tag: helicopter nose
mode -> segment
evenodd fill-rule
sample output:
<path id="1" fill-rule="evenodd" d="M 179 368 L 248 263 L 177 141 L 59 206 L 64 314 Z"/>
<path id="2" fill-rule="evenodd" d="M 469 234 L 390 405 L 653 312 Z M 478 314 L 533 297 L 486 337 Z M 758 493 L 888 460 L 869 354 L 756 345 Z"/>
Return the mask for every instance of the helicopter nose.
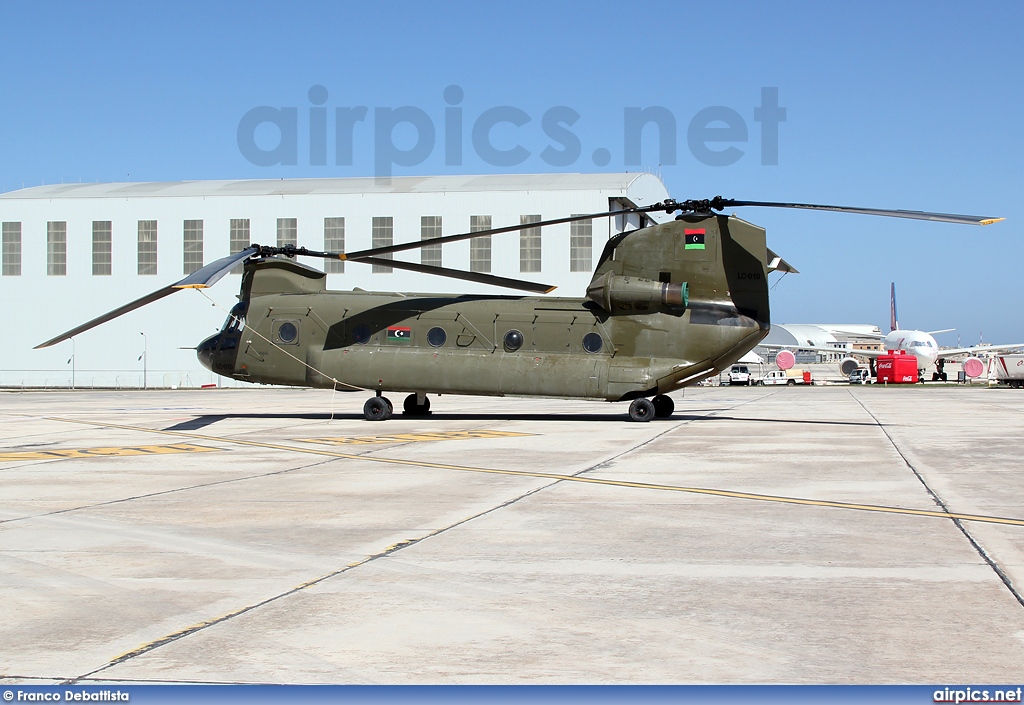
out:
<path id="1" fill-rule="evenodd" d="M 219 333 L 206 339 L 199 344 L 196 349 L 198 358 L 201 364 L 209 370 L 214 371 L 214 359 L 218 346 L 221 335 Z"/>

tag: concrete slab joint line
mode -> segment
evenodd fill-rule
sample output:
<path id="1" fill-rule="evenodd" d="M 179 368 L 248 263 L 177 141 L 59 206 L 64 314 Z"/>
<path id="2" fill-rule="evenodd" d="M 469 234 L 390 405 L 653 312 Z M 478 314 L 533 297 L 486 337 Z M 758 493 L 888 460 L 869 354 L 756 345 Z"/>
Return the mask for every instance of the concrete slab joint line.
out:
<path id="1" fill-rule="evenodd" d="M 1024 595 L 1014 586 L 1012 581 L 1003 568 L 984 549 L 963 523 L 967 516 L 949 512 L 945 502 L 929 484 L 918 470 L 910 461 L 906 454 L 898 445 L 889 430 L 865 404 L 856 396 L 851 394 L 856 401 L 875 422 L 898 454 L 935 503 L 952 521 L 977 553 L 993 571 L 1020 605 L 1024 608 Z"/>

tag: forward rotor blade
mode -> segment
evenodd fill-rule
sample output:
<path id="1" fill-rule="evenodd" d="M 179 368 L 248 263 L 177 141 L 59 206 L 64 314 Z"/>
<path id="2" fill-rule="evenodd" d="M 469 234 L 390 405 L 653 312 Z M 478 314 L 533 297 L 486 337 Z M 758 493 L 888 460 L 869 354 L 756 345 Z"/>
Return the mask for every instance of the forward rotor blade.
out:
<path id="1" fill-rule="evenodd" d="M 775 202 L 745 201 L 718 197 L 710 201 L 710 206 L 716 210 L 734 207 L 752 206 L 817 210 L 903 218 L 962 224 L 981 225 L 988 225 L 1006 219 L 997 217 L 950 214 L 903 210 L 861 208 L 825 205 Z"/>
<path id="2" fill-rule="evenodd" d="M 81 333 L 111 320 L 131 311 L 158 300 L 179 290 L 171 284 L 91 320 L 58 336 L 38 345 L 33 349 L 39 349 L 47 347 L 71 338 Z"/>
<path id="3" fill-rule="evenodd" d="M 240 262 L 259 252 L 261 248 L 257 245 L 253 245 L 237 253 L 224 257 L 206 265 L 183 279 L 171 285 L 174 289 L 189 288 L 208 288 L 218 281 Z"/>
<path id="4" fill-rule="evenodd" d="M 259 251 L 259 246 L 251 246 L 245 250 L 214 261 L 174 284 L 169 285 L 104 314 L 34 347 L 34 349 L 45 348 L 68 339 L 120 316 L 185 288 L 207 288 L 220 279 L 238 263 Z"/>
<path id="5" fill-rule="evenodd" d="M 368 264 L 378 265 L 478 283 L 509 288 L 536 293 L 546 294 L 554 290 L 556 286 L 502 277 L 485 273 L 467 271 L 429 265 L 418 264 L 399 260 L 371 257 L 360 257 L 357 261 Z"/>

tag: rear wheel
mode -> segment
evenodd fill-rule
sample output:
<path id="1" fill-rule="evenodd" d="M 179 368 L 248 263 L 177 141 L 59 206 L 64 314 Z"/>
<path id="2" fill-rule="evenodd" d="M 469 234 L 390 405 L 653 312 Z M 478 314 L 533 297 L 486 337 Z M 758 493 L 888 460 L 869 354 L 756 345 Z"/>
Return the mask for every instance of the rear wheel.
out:
<path id="1" fill-rule="evenodd" d="M 638 398 L 633 401 L 629 408 L 629 415 L 631 420 L 639 422 L 647 422 L 655 417 L 655 408 L 653 403 L 647 398 Z"/>
<path id="2" fill-rule="evenodd" d="M 424 395 L 423 405 L 417 404 L 417 394 L 410 394 L 404 401 L 403 406 L 404 414 L 411 416 L 423 416 L 430 414 L 430 400 Z"/>
<path id="3" fill-rule="evenodd" d="M 674 402 L 672 398 L 666 395 L 658 395 L 653 398 L 652 402 L 654 409 L 655 416 L 658 418 L 666 418 L 672 415 L 674 411 Z"/>
<path id="4" fill-rule="evenodd" d="M 795 387 L 796 381 L 792 379 L 791 380 L 790 378 L 787 382 L 788 385 L 794 385 Z"/>

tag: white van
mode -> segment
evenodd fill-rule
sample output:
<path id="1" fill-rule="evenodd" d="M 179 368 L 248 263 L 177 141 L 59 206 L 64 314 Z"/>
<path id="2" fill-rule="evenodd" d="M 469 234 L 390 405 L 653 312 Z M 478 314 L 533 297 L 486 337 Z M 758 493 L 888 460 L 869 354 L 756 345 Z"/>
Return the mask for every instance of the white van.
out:
<path id="1" fill-rule="evenodd" d="M 733 365 L 730 370 L 728 378 L 729 380 L 729 385 L 740 385 L 749 386 L 751 383 L 751 376 L 747 365 Z"/>

